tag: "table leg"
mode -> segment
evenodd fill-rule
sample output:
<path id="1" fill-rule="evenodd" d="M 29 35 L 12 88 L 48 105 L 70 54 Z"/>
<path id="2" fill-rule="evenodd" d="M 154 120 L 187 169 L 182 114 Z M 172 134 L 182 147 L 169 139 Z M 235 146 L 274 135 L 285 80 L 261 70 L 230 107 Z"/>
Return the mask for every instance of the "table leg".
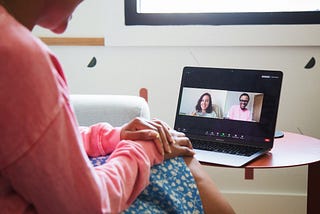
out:
<path id="1" fill-rule="evenodd" d="M 308 165 L 308 184 L 307 203 L 307 214 L 313 214 L 320 213 L 320 205 L 319 201 L 320 195 L 320 162 L 315 162 L 317 163 L 312 163 Z"/>
<path id="2" fill-rule="evenodd" d="M 253 180 L 254 178 L 254 168 L 245 168 L 245 179 L 248 180 Z"/>

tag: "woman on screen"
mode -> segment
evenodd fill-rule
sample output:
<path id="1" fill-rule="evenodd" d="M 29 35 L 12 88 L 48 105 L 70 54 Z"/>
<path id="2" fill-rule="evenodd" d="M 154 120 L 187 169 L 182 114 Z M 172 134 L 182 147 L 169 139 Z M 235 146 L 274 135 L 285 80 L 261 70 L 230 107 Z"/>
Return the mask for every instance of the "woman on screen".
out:
<path id="1" fill-rule="evenodd" d="M 213 111 L 212 100 L 211 96 L 209 93 L 205 93 L 201 95 L 198 101 L 196 106 L 195 107 L 195 111 L 190 114 L 193 116 L 210 117 L 214 118 L 217 116 L 215 112 Z"/>

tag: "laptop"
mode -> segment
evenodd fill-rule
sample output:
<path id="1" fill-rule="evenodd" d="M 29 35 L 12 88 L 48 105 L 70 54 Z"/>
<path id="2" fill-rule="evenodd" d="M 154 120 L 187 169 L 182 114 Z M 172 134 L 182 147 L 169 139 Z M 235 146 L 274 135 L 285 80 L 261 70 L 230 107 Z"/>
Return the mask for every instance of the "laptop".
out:
<path id="1" fill-rule="evenodd" d="M 183 132 L 191 141 L 196 153 L 195 157 L 201 162 L 237 167 L 241 167 L 271 150 L 273 146 L 277 116 L 282 82 L 283 74 L 281 71 L 258 70 L 250 69 L 195 67 L 184 67 L 182 75 L 174 127 L 178 131 Z"/>

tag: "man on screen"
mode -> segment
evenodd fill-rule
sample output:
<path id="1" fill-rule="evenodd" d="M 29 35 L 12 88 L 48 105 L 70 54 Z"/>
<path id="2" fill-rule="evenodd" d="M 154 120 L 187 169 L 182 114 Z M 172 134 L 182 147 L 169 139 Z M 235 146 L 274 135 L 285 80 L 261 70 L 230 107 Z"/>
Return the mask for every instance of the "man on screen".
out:
<path id="1" fill-rule="evenodd" d="M 230 109 L 227 116 L 228 119 L 239 120 L 248 121 L 252 121 L 252 115 L 250 110 L 248 109 L 247 108 L 248 102 L 249 104 L 250 99 L 249 95 L 246 93 L 242 93 L 239 98 L 239 105 L 233 105 Z"/>

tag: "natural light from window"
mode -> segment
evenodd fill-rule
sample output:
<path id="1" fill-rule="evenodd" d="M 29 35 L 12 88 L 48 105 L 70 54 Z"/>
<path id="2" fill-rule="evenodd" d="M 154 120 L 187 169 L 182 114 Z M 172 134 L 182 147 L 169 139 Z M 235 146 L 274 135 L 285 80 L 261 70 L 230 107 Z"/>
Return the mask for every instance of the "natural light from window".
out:
<path id="1" fill-rule="evenodd" d="M 137 0 L 137 12 L 140 13 L 215 13 L 250 12 L 288 12 L 311 11 L 320 11 L 320 0 Z"/>

